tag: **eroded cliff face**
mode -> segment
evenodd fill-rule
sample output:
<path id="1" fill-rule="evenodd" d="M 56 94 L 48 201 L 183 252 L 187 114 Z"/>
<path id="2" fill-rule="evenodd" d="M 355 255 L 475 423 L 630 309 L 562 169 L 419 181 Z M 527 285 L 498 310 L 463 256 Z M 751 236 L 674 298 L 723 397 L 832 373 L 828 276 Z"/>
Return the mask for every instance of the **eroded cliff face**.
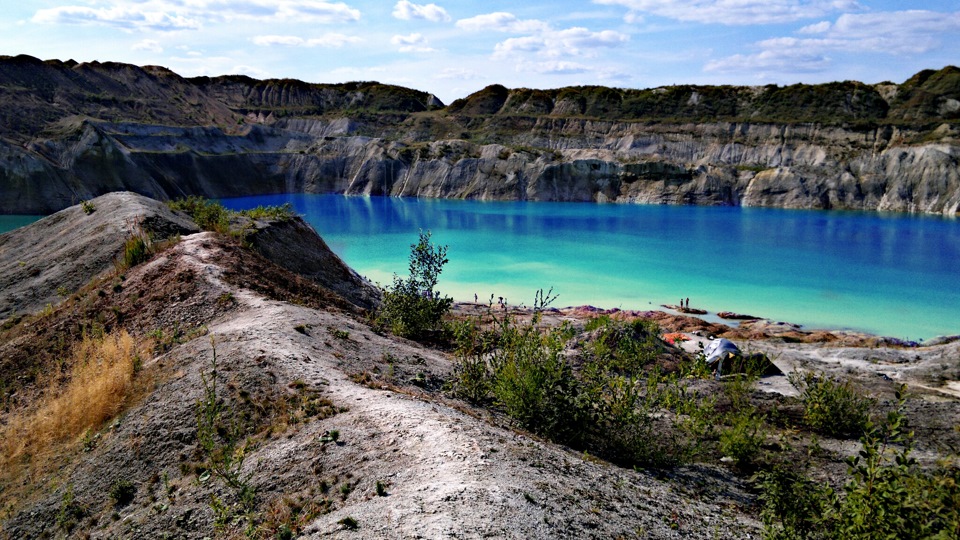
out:
<path id="1" fill-rule="evenodd" d="M 48 213 L 108 191 L 129 190 L 162 199 L 194 194 L 222 197 L 288 192 L 331 193 L 499 200 L 582 201 L 669 204 L 731 205 L 916 212 L 955 215 L 960 208 L 960 151 L 954 126 L 945 125 L 937 143 L 906 144 L 901 141 L 915 134 L 879 129 L 865 133 L 805 126 L 699 124 L 656 126 L 593 122 L 575 129 L 541 130 L 522 135 L 512 144 L 479 144 L 461 140 L 408 143 L 343 133 L 348 120 L 300 121 L 271 126 L 249 125 L 242 133 L 228 134 L 217 128 L 183 128 L 85 121 L 71 137 L 35 143 L 27 149 L 0 143 L 0 207 L 6 213 Z"/>
<path id="2" fill-rule="evenodd" d="M 960 132 L 953 93 L 921 93 L 925 81 L 957 75 L 956 67 L 917 77 L 900 86 L 841 83 L 793 90 L 825 94 L 823 108 L 843 122 L 763 120 L 775 114 L 821 118 L 822 112 L 787 111 L 773 106 L 788 88 L 735 89 L 733 97 L 709 87 L 627 92 L 593 87 L 536 92 L 492 87 L 439 111 L 434 97 L 414 91 L 372 83 L 310 85 L 296 81 L 258 81 L 243 77 L 185 80 L 159 68 L 56 65 L 49 68 L 55 76 L 90 90 L 89 74 L 117 79 L 108 86 L 143 93 L 144 104 L 180 95 L 203 114 L 188 114 L 181 108 L 166 108 L 128 121 L 130 104 L 120 99 L 96 118 L 81 106 L 87 102 L 63 82 L 50 103 L 30 93 L 31 106 L 49 120 L 0 137 L 0 213 L 49 213 L 109 191 L 129 190 L 162 199 L 191 195 L 222 197 L 291 192 L 357 194 L 481 199 L 763 206 L 894 211 L 956 215 L 960 209 Z M 727 114 L 760 119 L 723 121 L 702 111 L 711 101 L 733 104 Z M 20 61 L 17 83 L 44 78 L 44 63 Z M 663 112 L 655 120 L 620 120 L 647 106 L 654 99 Z"/>

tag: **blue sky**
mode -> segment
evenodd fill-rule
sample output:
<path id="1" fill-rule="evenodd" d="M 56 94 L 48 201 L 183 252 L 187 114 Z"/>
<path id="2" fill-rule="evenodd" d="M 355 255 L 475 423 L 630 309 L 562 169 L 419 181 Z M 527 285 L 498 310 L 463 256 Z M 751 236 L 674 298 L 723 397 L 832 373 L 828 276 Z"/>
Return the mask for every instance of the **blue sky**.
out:
<path id="1" fill-rule="evenodd" d="M 491 0 L 379 1 L 355 0 L 38 0 L 16 2 L 5 0 L 0 17 L 0 55 L 28 54 L 44 59 L 105 60 L 166 66 L 185 76 L 243 73 L 257 78 L 288 77 L 313 82 L 376 80 L 432 92 L 447 103 L 495 82 L 512 87 L 545 88 L 591 84 L 637 88 L 677 84 L 785 84 L 848 80 L 901 82 L 919 70 L 960 64 L 960 5 L 959 1 L 781 0 L 554 0 L 546 3 Z"/>

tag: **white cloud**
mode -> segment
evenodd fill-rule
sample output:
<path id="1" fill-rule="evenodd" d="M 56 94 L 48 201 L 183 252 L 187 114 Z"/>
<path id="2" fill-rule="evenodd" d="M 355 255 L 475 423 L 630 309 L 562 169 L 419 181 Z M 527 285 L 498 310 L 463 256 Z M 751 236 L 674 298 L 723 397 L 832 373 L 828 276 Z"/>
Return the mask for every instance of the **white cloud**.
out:
<path id="1" fill-rule="evenodd" d="M 625 34 L 610 30 L 606 30 L 598 32 L 592 32 L 585 28 L 579 27 L 575 27 L 548 34 L 548 39 L 555 39 L 567 47 L 572 49 L 587 48 L 610 47 L 616 47 L 628 41 L 630 37 Z"/>
<path id="2" fill-rule="evenodd" d="M 547 75 L 563 75 L 580 74 L 590 72 L 590 68 L 580 63 L 565 61 L 545 61 L 547 62 L 522 63 L 517 65 L 517 71 L 530 72 Z"/>
<path id="3" fill-rule="evenodd" d="M 242 74 L 261 79 L 271 77 L 268 72 L 260 68 L 246 64 L 238 63 L 236 59 L 226 56 L 189 56 L 174 56 L 169 58 L 170 68 L 179 74 L 186 77 L 201 76 L 218 76 L 226 74 Z"/>
<path id="4" fill-rule="evenodd" d="M 139 51 L 147 51 L 157 53 L 162 53 L 164 49 L 157 40 L 145 39 L 137 43 L 132 46 L 132 50 Z"/>
<path id="5" fill-rule="evenodd" d="M 201 21 L 197 18 L 180 14 L 149 10 L 139 10 L 132 6 L 119 6 L 108 8 L 94 8 L 82 6 L 64 6 L 54 8 L 38 10 L 32 18 L 32 22 L 43 24 L 98 25 L 109 26 L 129 31 L 134 30 L 172 31 L 189 29 L 193 30 L 201 28 Z"/>
<path id="6" fill-rule="evenodd" d="M 461 68 L 445 68 L 435 75 L 435 79 L 471 80 L 478 79 L 482 77 L 474 71 Z"/>
<path id="7" fill-rule="evenodd" d="M 537 53 L 549 57 L 572 56 L 593 56 L 591 49 L 617 47 L 627 42 L 630 38 L 625 34 L 609 30 L 598 32 L 592 32 L 584 28 L 576 27 L 558 31 L 554 30 L 543 32 L 536 35 L 516 38 L 510 38 L 499 43 L 495 47 L 494 57 L 503 58 L 519 53 Z"/>
<path id="8" fill-rule="evenodd" d="M 804 34 L 816 34 L 823 33 L 827 31 L 831 28 L 831 23 L 828 21 L 821 21 L 821 22 L 809 25 L 802 28 L 797 33 Z"/>
<path id="9" fill-rule="evenodd" d="M 267 71 L 251 66 L 240 64 L 242 65 L 235 65 L 228 73 L 246 75 L 258 79 L 266 79 L 270 77 L 269 73 Z"/>
<path id="10" fill-rule="evenodd" d="M 642 12 L 686 22 L 715 23 L 730 25 L 743 25 L 781 23 L 820 17 L 832 13 L 861 9 L 859 3 L 854 0 L 593 0 L 596 4 L 621 6 L 631 10 L 626 17 L 635 18 Z"/>
<path id="11" fill-rule="evenodd" d="M 705 67 L 705 71 L 732 72 L 744 70 L 785 73 L 809 72 L 822 70 L 830 64 L 830 53 L 874 53 L 900 55 L 920 54 L 942 47 L 944 42 L 951 42 L 960 31 L 960 13 L 940 13 L 928 11 L 912 10 L 912 11 L 845 14 L 839 17 L 835 23 L 820 23 L 802 28 L 797 32 L 804 35 L 817 34 L 817 38 L 780 37 L 760 41 L 754 45 L 760 52 L 747 55 L 740 54 L 710 62 Z"/>
<path id="12" fill-rule="evenodd" d="M 445 9 L 433 3 L 424 5 L 415 4 L 406 0 L 399 0 L 395 6 L 392 14 L 396 19 L 405 20 L 421 19 L 436 22 L 447 22 L 451 20 L 450 16 Z"/>
<path id="13" fill-rule="evenodd" d="M 277 5 L 275 17 L 283 19 L 304 22 L 315 22 L 327 24 L 353 22 L 360 20 L 361 12 L 343 3 L 334 3 L 322 1 L 302 0 L 280 2 L 267 2 L 266 5 Z M 228 7 L 233 2 L 225 2 Z"/>
<path id="14" fill-rule="evenodd" d="M 941 46 L 944 41 L 954 42 L 960 30 L 960 12 L 946 13 L 918 10 L 909 11 L 848 14 L 840 16 L 827 33 L 828 37 L 846 42 L 862 50 L 871 50 L 910 53 L 924 52 Z"/>
<path id="15" fill-rule="evenodd" d="M 406 36 L 394 35 L 391 39 L 391 43 L 399 47 L 399 52 L 407 53 L 412 52 L 432 52 L 435 50 L 430 47 L 427 39 L 422 34 L 414 33 Z"/>
<path id="16" fill-rule="evenodd" d="M 277 46 L 310 47 L 340 48 L 348 44 L 354 44 L 362 42 L 362 38 L 336 33 L 328 33 L 318 38 L 305 39 L 297 36 L 285 35 L 264 35 L 256 36 L 252 38 L 253 43 L 260 46 Z"/>
<path id="17" fill-rule="evenodd" d="M 751 55 L 735 55 L 706 63 L 704 70 L 708 72 L 730 73 L 753 72 L 760 78 L 764 78 L 771 73 L 802 73 L 817 72 L 826 68 L 830 62 L 829 58 L 814 51 L 807 51 L 787 48 L 765 50 L 759 53 Z"/>
<path id="18" fill-rule="evenodd" d="M 206 25 L 235 20 L 311 22 L 325 24 L 354 22 L 360 19 L 360 11 L 340 2 L 336 3 L 318 0 L 283 0 L 277 1 L 255 0 L 102 0 L 103 7 L 91 7 L 87 5 L 71 5 L 37 10 L 31 19 L 33 23 L 68 25 L 98 25 L 112 27 L 127 31 L 165 31 L 197 30 Z"/>
<path id="19" fill-rule="evenodd" d="M 521 20 L 511 13 L 503 12 L 496 12 L 459 20 L 455 23 L 457 27 L 464 30 L 477 32 L 486 31 L 493 31 L 513 33 L 528 33 L 549 30 L 549 25 L 543 21 L 535 20 Z"/>

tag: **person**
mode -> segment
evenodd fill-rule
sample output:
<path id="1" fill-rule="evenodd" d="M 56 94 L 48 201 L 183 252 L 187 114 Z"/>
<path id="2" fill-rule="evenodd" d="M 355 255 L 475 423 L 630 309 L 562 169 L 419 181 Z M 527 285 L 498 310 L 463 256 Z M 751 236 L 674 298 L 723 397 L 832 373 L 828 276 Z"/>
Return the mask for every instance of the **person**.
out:
<path id="1" fill-rule="evenodd" d="M 687 297 L 685 301 L 685 307 L 689 309 L 689 297 Z"/>
<path id="2" fill-rule="evenodd" d="M 475 296 L 475 303 L 478 303 L 478 296 L 475 292 L 474 298 Z"/>

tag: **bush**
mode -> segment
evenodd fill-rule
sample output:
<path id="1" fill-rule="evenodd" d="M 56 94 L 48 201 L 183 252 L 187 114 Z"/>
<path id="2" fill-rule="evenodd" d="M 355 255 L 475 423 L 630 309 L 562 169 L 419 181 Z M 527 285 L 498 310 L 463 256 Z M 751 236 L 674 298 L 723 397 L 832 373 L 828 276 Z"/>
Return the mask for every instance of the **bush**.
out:
<path id="1" fill-rule="evenodd" d="M 868 412 L 873 402 L 848 381 L 841 381 L 822 374 L 806 373 L 800 374 L 795 372 L 789 376 L 790 382 L 800 391 L 804 409 L 804 420 L 812 429 L 830 436 L 846 436 L 862 434 L 869 420 Z"/>
<path id="2" fill-rule="evenodd" d="M 660 351 L 660 344 L 646 333 L 651 329 L 646 323 L 628 323 L 602 318 L 587 323 L 588 340 L 580 355 L 571 355 L 568 347 L 577 333 L 570 324 L 543 330 L 538 326 L 545 299 L 539 292 L 530 323 L 520 323 L 506 315 L 499 319 L 491 308 L 491 330 L 482 331 L 480 322 L 468 321 L 453 327 L 458 345 L 452 388 L 457 394 L 476 403 L 492 401 L 522 427 L 554 441 L 581 449 L 626 466 L 644 465 L 666 467 L 690 458 L 699 449 L 697 436 L 703 432 L 714 403 L 686 394 L 677 376 L 648 368 Z"/>
<path id="3" fill-rule="evenodd" d="M 134 500 L 137 489 L 135 485 L 130 480 L 124 479 L 117 479 L 111 486 L 110 493 L 110 497 L 114 502 L 115 506 L 120 507 L 128 505 Z"/>
<path id="4" fill-rule="evenodd" d="M 278 206 L 264 206 L 260 205 L 255 208 L 242 211 L 238 214 L 253 219 L 263 219 L 279 221 L 287 221 L 292 219 L 297 215 L 290 203 L 286 203 Z"/>
<path id="5" fill-rule="evenodd" d="M 412 244 L 409 259 L 409 276 L 405 279 L 394 274 L 393 285 L 384 291 L 383 300 L 377 318 L 378 323 L 387 327 L 398 336 L 412 338 L 421 338 L 429 331 L 437 329 L 443 317 L 449 310 L 453 302 L 451 298 L 442 296 L 435 289 L 439 275 L 447 261 L 447 246 L 436 246 L 431 243 L 431 233 L 421 231 L 418 243 Z"/>
<path id="6" fill-rule="evenodd" d="M 229 232 L 229 220 L 231 212 L 218 202 L 196 196 L 190 196 L 186 198 L 168 201 L 168 206 L 171 210 L 184 212 L 203 230 L 225 233 Z"/>
<path id="7" fill-rule="evenodd" d="M 732 416 L 730 427 L 721 432 L 719 440 L 719 449 L 722 454 L 731 457 L 739 467 L 747 467 L 753 464 L 759 454 L 766 435 L 763 417 L 751 412 L 743 412 Z"/>
<path id="8" fill-rule="evenodd" d="M 582 431 L 582 412 L 577 408 L 581 389 L 570 366 L 563 357 L 564 328 L 554 329 L 542 335 L 533 325 L 519 328 L 509 327 L 493 357 L 494 375 L 491 387 L 497 403 L 502 406 L 507 414 L 516 420 L 525 428 L 562 443 L 574 443 Z"/>
<path id="9" fill-rule="evenodd" d="M 492 373 L 486 359 L 489 353 L 491 335 L 481 331 L 477 323 L 471 319 L 450 325 L 456 344 L 456 353 L 457 360 L 453 367 L 452 390 L 456 395 L 473 403 L 478 404 L 486 403 L 492 391 Z"/>
<path id="10" fill-rule="evenodd" d="M 898 406 L 881 425 L 866 423 L 859 454 L 848 459 L 848 480 L 839 494 L 825 484 L 815 484 L 796 471 L 781 468 L 761 475 L 762 515 L 766 537 L 776 539 L 817 539 L 821 538 L 866 539 L 884 538 L 915 539 L 925 538 L 936 539 L 957 538 L 960 533 L 960 470 L 954 462 L 928 471 L 920 470 L 911 455 L 913 434 L 908 430 L 905 414 L 905 386 L 897 391 Z"/>
<path id="11" fill-rule="evenodd" d="M 141 234 L 136 234 L 126 240 L 124 244 L 124 250 L 122 258 L 122 266 L 125 268 L 130 268 L 148 260 L 151 254 L 148 240 Z"/>

